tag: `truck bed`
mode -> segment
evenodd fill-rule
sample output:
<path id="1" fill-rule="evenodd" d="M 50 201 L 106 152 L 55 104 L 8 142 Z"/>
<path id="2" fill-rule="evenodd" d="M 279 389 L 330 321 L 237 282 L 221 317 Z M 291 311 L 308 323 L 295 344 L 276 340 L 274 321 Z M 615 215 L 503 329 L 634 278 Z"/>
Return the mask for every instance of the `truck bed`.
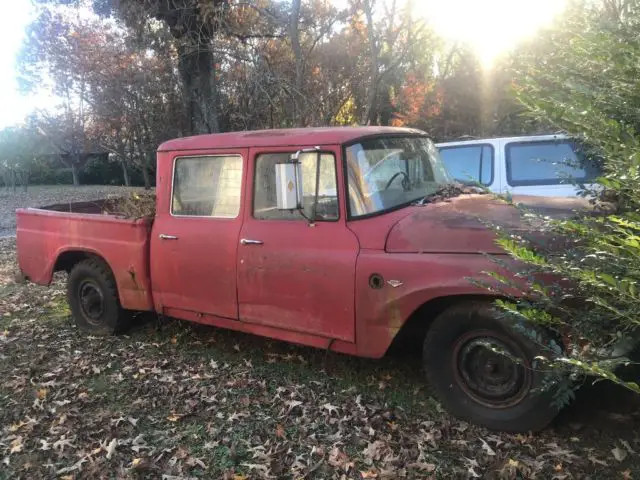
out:
<path id="1" fill-rule="evenodd" d="M 151 218 L 129 219 L 103 213 L 107 199 L 88 202 L 52 205 L 47 207 L 22 209 L 17 210 L 17 229 L 18 261 L 21 272 L 29 281 L 44 285 L 50 284 L 54 271 L 66 270 L 84 256 L 97 256 L 103 259 L 111 268 L 115 277 L 122 305 L 125 309 L 138 310 L 153 310 L 153 304 L 149 268 L 149 241 L 152 222 Z"/>

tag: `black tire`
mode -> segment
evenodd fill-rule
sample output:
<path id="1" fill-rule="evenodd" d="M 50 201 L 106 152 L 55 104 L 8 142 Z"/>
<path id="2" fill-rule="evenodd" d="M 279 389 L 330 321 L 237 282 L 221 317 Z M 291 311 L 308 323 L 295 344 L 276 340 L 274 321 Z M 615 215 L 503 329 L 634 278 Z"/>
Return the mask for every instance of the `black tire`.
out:
<path id="1" fill-rule="evenodd" d="M 424 342 L 423 357 L 428 381 L 433 392 L 448 411 L 457 417 L 493 430 L 508 432 L 534 432 L 544 429 L 558 413 L 558 409 L 552 405 L 552 390 L 540 390 L 545 374 L 540 369 L 536 369 L 534 358 L 539 355 L 548 355 L 548 351 L 502 321 L 494 306 L 480 302 L 470 302 L 451 307 L 437 317 L 429 329 Z M 485 347 L 487 343 L 494 346 L 499 350 L 506 350 L 522 360 L 518 363 Z M 547 336 L 546 340 L 551 338 L 544 332 L 537 332 L 538 338 Z"/>
<path id="2" fill-rule="evenodd" d="M 67 285 L 67 299 L 75 322 L 79 329 L 88 333 L 96 335 L 111 335 L 122 332 L 129 325 L 129 315 L 122 309 L 115 280 L 110 268 L 106 263 L 98 259 L 87 259 L 76 264 L 69 273 Z"/>

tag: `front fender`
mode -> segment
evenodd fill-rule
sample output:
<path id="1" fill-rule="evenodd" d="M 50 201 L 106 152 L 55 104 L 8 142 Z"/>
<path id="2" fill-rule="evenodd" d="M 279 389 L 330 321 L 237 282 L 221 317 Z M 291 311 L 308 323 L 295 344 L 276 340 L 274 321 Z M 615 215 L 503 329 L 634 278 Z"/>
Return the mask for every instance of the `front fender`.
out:
<path id="1" fill-rule="evenodd" d="M 404 324 L 418 308 L 429 302 L 447 297 L 478 296 L 495 297 L 495 293 L 473 283 L 470 279 L 489 279 L 483 272 L 494 271 L 504 275 L 508 274 L 489 258 L 480 254 L 392 254 L 381 251 L 362 251 L 357 263 L 356 280 L 356 335 L 357 351 L 359 355 L 377 358 L 383 356 Z M 382 276 L 381 288 L 371 287 L 370 278 L 373 274 Z"/>

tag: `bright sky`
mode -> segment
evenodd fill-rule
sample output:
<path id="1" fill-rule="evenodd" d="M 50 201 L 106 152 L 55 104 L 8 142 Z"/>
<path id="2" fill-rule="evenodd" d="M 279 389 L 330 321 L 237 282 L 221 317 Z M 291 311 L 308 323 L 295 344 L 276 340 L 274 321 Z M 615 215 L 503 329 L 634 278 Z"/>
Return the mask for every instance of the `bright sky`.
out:
<path id="1" fill-rule="evenodd" d="M 21 96 L 18 90 L 15 67 L 15 57 L 19 50 L 24 37 L 24 30 L 31 18 L 32 8 L 30 0 L 14 0 L 8 12 L 10 18 L 5 21 L 0 31 L 0 128 L 19 122 L 36 106 L 36 99 Z"/>
<path id="2" fill-rule="evenodd" d="M 564 7 L 566 0 L 413 0 L 414 8 L 429 21 L 439 34 L 452 41 L 464 41 L 473 46 L 487 66 L 497 56 L 513 47 L 518 41 L 533 34 L 541 27 L 549 23 Z M 42 95 L 27 97 L 20 95 L 17 89 L 15 58 L 24 37 L 24 30 L 34 12 L 30 0 L 13 0 L 11 8 L 11 19 L 4 23 L 0 31 L 0 115 L 0 128 L 19 122 L 36 107 L 50 106 L 52 100 Z M 332 0 L 337 5 L 342 6 L 346 4 L 346 0 Z"/>
<path id="3" fill-rule="evenodd" d="M 418 0 L 413 2 L 417 13 L 421 14 L 434 28 L 439 34 L 451 41 L 462 41 L 471 45 L 476 51 L 485 65 L 489 65 L 496 57 L 514 47 L 517 42 L 536 33 L 539 29 L 550 23 L 565 8 L 566 0 Z"/>

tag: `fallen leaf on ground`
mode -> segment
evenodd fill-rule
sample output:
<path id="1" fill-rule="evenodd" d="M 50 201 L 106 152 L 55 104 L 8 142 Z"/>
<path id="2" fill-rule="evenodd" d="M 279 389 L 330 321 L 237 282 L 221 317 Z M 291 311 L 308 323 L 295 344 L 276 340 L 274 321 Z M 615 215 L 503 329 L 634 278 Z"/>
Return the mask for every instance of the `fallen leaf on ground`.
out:
<path id="1" fill-rule="evenodd" d="M 117 439 L 113 438 L 106 448 L 106 458 L 110 460 L 115 452 L 117 445 Z"/>
<path id="2" fill-rule="evenodd" d="M 480 438 L 479 438 L 482 443 L 482 448 L 488 456 L 495 456 L 496 454 L 494 450 L 491 447 L 484 439 Z"/>
<path id="3" fill-rule="evenodd" d="M 22 437 L 18 437 L 11 442 L 10 447 L 10 453 L 17 453 L 22 451 L 23 447 L 22 441 Z"/>
<path id="4" fill-rule="evenodd" d="M 592 455 L 588 457 L 588 459 L 591 463 L 601 465 L 606 467 L 609 465 L 605 462 L 607 461 L 600 460 L 594 456 Z"/>
<path id="5" fill-rule="evenodd" d="M 623 461 L 626 457 L 627 457 L 628 453 L 627 451 L 618 447 L 613 448 L 611 451 L 615 459 L 619 462 Z"/>
<path id="6" fill-rule="evenodd" d="M 620 439 L 619 441 L 631 455 L 636 453 L 635 451 L 626 440 Z"/>

